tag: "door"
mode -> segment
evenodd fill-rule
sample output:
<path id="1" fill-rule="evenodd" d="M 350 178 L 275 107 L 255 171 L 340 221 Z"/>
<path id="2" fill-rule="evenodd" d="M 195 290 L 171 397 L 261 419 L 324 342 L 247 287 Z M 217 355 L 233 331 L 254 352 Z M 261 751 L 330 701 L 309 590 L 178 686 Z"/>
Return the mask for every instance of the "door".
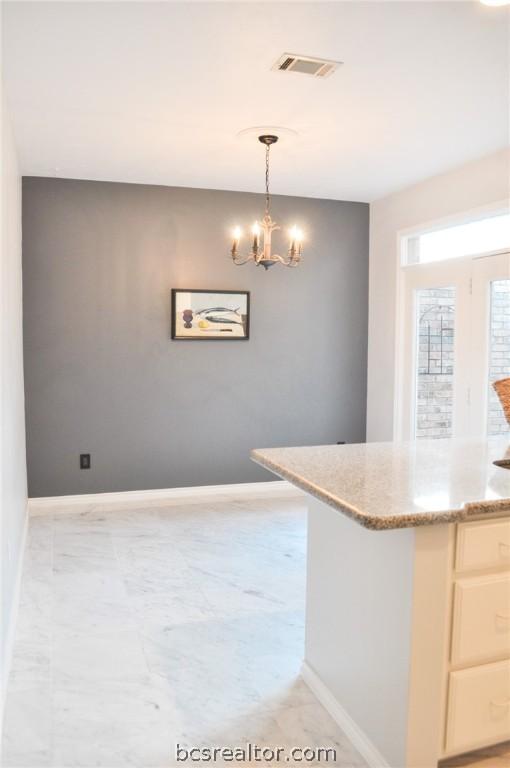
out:
<path id="1" fill-rule="evenodd" d="M 500 405 L 490 386 L 491 382 L 510 374 L 510 255 L 506 253 L 404 267 L 401 315 L 401 342 L 397 373 L 396 439 L 412 439 L 477 436 L 506 432 L 507 427 Z"/>
<path id="2" fill-rule="evenodd" d="M 474 258 L 472 270 L 471 379 L 471 411 L 472 435 L 480 434 L 490 436 L 505 434 L 510 431 L 498 399 L 491 385 L 495 381 L 502 378 L 510 377 L 510 253 Z"/>

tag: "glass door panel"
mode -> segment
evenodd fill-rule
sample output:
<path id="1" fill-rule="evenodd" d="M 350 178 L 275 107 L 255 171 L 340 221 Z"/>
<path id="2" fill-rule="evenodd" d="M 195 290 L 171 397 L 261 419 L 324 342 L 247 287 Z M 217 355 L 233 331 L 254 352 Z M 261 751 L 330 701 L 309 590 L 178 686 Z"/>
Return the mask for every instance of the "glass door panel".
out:
<path id="1" fill-rule="evenodd" d="M 456 294 L 455 287 L 451 287 L 423 288 L 416 291 L 415 297 L 416 317 L 415 321 L 417 333 L 415 363 L 416 374 L 414 416 L 414 438 L 438 438 L 451 437 L 453 429 L 455 347 L 455 304 Z"/>
<path id="2" fill-rule="evenodd" d="M 495 380 L 510 377 L 510 279 L 492 281 L 490 285 L 489 353 L 489 366 L 488 370 L 489 380 L 487 431 L 489 436 L 508 434 L 510 430 L 498 398 L 491 385 Z"/>
<path id="3" fill-rule="evenodd" d="M 430 439 L 465 436 L 468 426 L 467 350 L 469 345 L 471 264 L 466 259 L 447 263 L 411 266 L 404 268 L 400 321 L 402 330 L 402 344 L 398 351 L 396 369 L 397 389 L 401 394 L 396 408 L 394 433 L 397 439 Z"/>

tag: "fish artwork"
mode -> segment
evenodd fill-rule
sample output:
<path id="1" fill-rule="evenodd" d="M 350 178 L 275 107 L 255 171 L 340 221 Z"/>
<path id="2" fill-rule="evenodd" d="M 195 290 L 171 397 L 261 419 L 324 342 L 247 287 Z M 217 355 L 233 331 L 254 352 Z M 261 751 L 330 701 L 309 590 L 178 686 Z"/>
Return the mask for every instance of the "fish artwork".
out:
<path id="1" fill-rule="evenodd" d="M 196 314 L 198 315 L 211 312 L 232 312 L 238 314 L 239 314 L 239 307 L 234 310 L 228 308 L 222 307 L 211 307 L 213 308 L 208 308 L 197 311 Z"/>
<path id="2" fill-rule="evenodd" d="M 196 312 L 196 315 L 201 317 L 212 323 L 219 323 L 243 325 L 243 320 L 238 308 L 234 310 L 223 307 L 216 307 L 212 308 L 207 308 Z"/>
<path id="3" fill-rule="evenodd" d="M 181 289 L 171 288 L 171 339 L 176 340 L 190 341 L 226 339 L 235 340 L 248 340 L 250 323 L 250 291 L 224 290 Z"/>

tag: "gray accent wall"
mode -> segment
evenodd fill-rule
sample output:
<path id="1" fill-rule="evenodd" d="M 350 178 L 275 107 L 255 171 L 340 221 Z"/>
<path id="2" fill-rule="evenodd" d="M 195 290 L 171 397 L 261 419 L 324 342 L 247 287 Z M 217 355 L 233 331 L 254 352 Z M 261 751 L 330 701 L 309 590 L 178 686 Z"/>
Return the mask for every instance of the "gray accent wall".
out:
<path id="1" fill-rule="evenodd" d="M 277 196 L 272 203 L 277 221 L 301 225 L 307 236 L 303 264 L 297 269 L 234 266 L 229 259 L 229 231 L 234 224 L 252 223 L 263 211 L 264 197 L 258 194 L 100 182 L 27 177 L 23 182 L 23 238 L 24 348 L 29 496 L 40 496 L 245 482 L 273 479 L 271 475 L 248 460 L 250 448 L 259 447 L 364 441 L 365 433 L 368 275 L 368 204 Z M 170 293 L 173 288 L 248 289 L 251 293 L 251 324 L 249 341 L 172 341 L 170 337 Z M 79 470 L 79 453 L 91 453 L 91 470 Z"/>

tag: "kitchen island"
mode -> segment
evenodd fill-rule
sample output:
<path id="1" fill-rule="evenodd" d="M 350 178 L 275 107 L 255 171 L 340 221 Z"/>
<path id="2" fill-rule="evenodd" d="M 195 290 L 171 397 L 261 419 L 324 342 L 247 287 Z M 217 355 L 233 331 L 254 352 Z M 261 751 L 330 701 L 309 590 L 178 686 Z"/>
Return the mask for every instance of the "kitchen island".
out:
<path id="1" fill-rule="evenodd" d="M 306 642 L 303 675 L 320 700 L 374 768 L 434 768 L 440 760 L 510 739 L 510 479 L 508 439 L 497 438 L 485 440 L 445 440 L 253 450 L 252 459 L 309 494 Z"/>

